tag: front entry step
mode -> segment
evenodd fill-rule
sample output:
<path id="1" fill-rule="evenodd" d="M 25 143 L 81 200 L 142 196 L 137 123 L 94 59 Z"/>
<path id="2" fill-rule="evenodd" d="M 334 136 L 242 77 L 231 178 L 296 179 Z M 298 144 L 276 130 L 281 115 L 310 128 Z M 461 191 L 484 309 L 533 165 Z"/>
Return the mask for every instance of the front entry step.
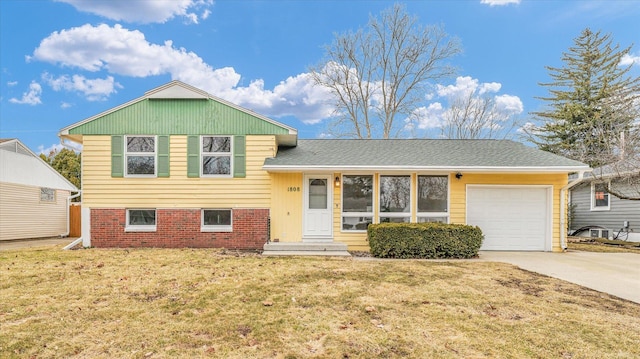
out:
<path id="1" fill-rule="evenodd" d="M 279 243 L 271 242 L 264 245 L 262 255 L 267 256 L 346 256 L 351 256 L 347 250 L 347 246 L 345 243 L 335 242 L 280 242 Z"/>

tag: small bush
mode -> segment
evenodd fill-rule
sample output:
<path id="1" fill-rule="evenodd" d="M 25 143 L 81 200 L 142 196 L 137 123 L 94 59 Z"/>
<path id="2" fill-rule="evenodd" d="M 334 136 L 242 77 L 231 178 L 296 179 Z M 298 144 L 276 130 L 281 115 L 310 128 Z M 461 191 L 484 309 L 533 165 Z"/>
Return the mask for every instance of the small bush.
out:
<path id="1" fill-rule="evenodd" d="M 387 258 L 471 258 L 476 257 L 484 237 L 479 227 L 459 224 L 427 223 L 384 223 L 368 225 L 368 237 L 371 253 L 374 257 Z"/>

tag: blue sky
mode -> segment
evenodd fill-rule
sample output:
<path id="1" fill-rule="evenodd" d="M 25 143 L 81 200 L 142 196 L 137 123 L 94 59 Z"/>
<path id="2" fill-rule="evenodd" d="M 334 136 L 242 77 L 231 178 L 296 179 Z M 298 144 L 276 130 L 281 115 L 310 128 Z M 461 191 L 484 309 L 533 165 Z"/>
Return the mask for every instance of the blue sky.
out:
<path id="1" fill-rule="evenodd" d="M 370 17 L 393 5 L 390 1 L 319 1 L 105 0 L 61 0 L 57 1 L 1 0 L 0 8 L 0 138 L 18 138 L 37 153 L 59 146 L 57 132 L 64 127 L 141 96 L 147 91 L 175 79 L 184 81 L 218 96 L 297 128 L 301 138 L 325 137 L 330 113 L 326 92 L 313 86 L 308 75 L 309 66 L 320 64 L 324 54 L 323 46 L 331 43 L 335 34 L 364 27 Z M 409 1 L 405 3 L 407 12 L 418 17 L 420 24 L 441 24 L 448 34 L 460 39 L 464 52 L 450 61 L 459 68 L 456 76 L 432 85 L 432 93 L 425 93 L 421 122 L 424 131 L 418 136 L 437 137 L 433 129 L 451 96 L 471 89 L 489 91 L 504 110 L 526 122 L 530 120 L 529 112 L 539 109 L 542 103 L 534 97 L 548 94 L 538 83 L 550 80 L 545 66 L 562 66 L 561 57 L 585 27 L 612 34 L 614 41 L 624 47 L 635 44 L 626 62 L 637 76 L 640 72 L 640 1 L 615 1 L 454 0 L 450 1 Z"/>

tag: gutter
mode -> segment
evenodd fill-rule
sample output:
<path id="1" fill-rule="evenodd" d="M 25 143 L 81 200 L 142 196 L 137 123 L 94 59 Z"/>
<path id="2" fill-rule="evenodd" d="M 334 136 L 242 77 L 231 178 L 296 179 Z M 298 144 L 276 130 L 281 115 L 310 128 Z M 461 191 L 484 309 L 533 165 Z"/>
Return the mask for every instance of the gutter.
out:
<path id="1" fill-rule="evenodd" d="M 567 235 L 566 220 L 567 203 L 566 196 L 566 191 L 573 187 L 582 181 L 584 177 L 585 170 L 578 171 L 578 178 L 577 178 L 561 188 L 560 193 L 560 244 L 563 251 L 566 251 L 567 247 L 566 240 Z"/>

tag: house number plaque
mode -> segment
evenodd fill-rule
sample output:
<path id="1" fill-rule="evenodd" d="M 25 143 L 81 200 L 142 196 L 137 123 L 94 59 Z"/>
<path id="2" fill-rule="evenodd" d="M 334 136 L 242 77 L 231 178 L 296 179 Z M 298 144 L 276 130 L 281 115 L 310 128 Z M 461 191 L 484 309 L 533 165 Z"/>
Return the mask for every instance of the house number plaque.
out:
<path id="1" fill-rule="evenodd" d="M 287 190 L 289 192 L 300 192 L 300 187 L 288 187 Z"/>

